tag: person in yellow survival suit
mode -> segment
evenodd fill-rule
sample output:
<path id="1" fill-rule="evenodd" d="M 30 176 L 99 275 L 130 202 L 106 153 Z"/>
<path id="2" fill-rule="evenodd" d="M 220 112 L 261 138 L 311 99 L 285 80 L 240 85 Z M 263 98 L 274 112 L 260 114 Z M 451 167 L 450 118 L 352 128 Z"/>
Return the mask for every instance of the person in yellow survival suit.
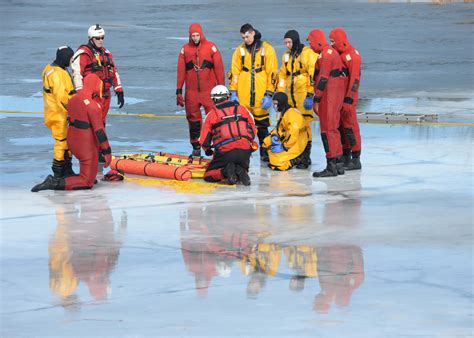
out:
<path id="1" fill-rule="evenodd" d="M 314 93 L 314 78 L 315 64 L 319 55 L 310 48 L 300 42 L 299 33 L 295 30 L 288 30 L 284 36 L 284 42 L 288 49 L 282 56 L 282 62 L 278 77 L 277 92 L 287 92 L 290 106 L 299 110 L 310 125 L 314 118 L 312 106 Z M 301 169 L 306 169 L 311 163 L 310 157 L 312 141 L 312 133 L 311 131 L 309 141 L 305 150 L 305 156 L 303 161 L 296 166 Z"/>
<path id="2" fill-rule="evenodd" d="M 238 46 L 232 56 L 231 71 L 228 73 L 229 77 L 229 87 L 231 94 L 231 101 L 238 101 L 250 111 L 254 117 L 257 129 L 257 135 L 261 146 L 264 139 L 268 134 L 268 128 L 270 125 L 269 113 L 268 109 L 271 107 L 273 94 L 275 89 L 278 66 L 278 62 L 275 50 L 269 42 L 261 40 L 261 34 L 248 23 L 242 26 L 240 30 L 241 35 L 244 42 Z M 268 162 L 268 156 L 265 150 L 260 149 L 261 160 Z"/>
<path id="3" fill-rule="evenodd" d="M 67 131 L 68 127 L 67 116 L 67 105 L 70 98 L 75 92 L 71 76 L 66 68 L 70 65 L 71 59 L 74 53 L 70 47 L 66 46 L 60 46 L 56 52 L 56 58 L 52 63 L 45 66 L 42 75 L 43 87 L 44 117 L 45 125 L 51 129 L 53 138 L 55 139 L 54 150 L 54 156 L 52 166 L 52 170 L 55 178 L 61 178 L 75 174 L 72 169 L 71 154 L 68 149 L 67 142 Z"/>
<path id="4" fill-rule="evenodd" d="M 309 123 L 297 109 L 291 108 L 288 102 L 288 96 L 284 93 L 280 92 L 273 95 L 273 101 L 275 109 L 282 114 L 276 126 L 264 140 L 262 147 L 268 149 L 269 159 L 269 167 L 274 170 L 287 170 L 296 165 L 298 169 L 298 164 L 307 161 L 305 150 L 310 139 L 311 132 Z"/>

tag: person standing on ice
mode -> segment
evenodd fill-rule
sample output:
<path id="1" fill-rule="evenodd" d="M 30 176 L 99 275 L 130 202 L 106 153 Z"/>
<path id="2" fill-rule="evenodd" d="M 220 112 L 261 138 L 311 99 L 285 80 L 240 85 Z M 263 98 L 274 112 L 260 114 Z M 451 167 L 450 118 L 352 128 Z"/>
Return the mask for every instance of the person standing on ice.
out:
<path id="1" fill-rule="evenodd" d="M 214 155 L 205 173 L 203 179 L 207 182 L 218 182 L 226 179 L 228 183 L 232 185 L 240 182 L 244 185 L 248 186 L 251 184 L 248 172 L 251 153 L 258 149 L 258 145 L 254 140 L 256 132 L 255 123 L 253 117 L 245 107 L 237 103 L 229 100 L 230 94 L 228 89 L 224 86 L 218 85 L 211 90 L 211 97 L 216 105 L 206 116 L 199 140 L 202 148 L 208 156 Z"/>
<path id="2" fill-rule="evenodd" d="M 289 105 L 302 113 L 304 118 L 310 125 L 314 118 L 313 106 L 314 86 L 314 67 L 319 55 L 310 48 L 301 43 L 299 33 L 295 30 L 288 30 L 284 36 L 284 42 L 288 49 L 282 56 L 282 62 L 278 79 L 277 92 L 287 92 Z M 310 157 L 312 142 L 312 131 L 304 153 L 304 158 L 296 167 L 300 169 L 306 169 L 311 163 Z"/>
<path id="3" fill-rule="evenodd" d="M 71 76 L 67 69 L 70 65 L 74 51 L 68 46 L 60 46 L 56 52 L 56 58 L 52 63 L 45 66 L 42 75 L 43 86 L 44 116 L 45 125 L 51 129 L 52 135 L 55 140 L 53 151 L 54 154 L 52 166 L 54 177 L 59 178 L 76 174 L 72 170 L 71 156 L 67 144 L 67 106 L 70 98 L 75 92 Z"/>
<path id="4" fill-rule="evenodd" d="M 100 151 L 105 161 L 105 167 L 109 167 L 111 160 L 111 149 L 107 137 L 101 115 L 101 104 L 100 106 L 102 82 L 96 74 L 89 74 L 84 79 L 82 90 L 72 97 L 68 105 L 69 120 L 68 137 L 67 141 L 69 148 L 73 154 L 80 161 L 80 174 L 75 176 L 71 176 L 64 178 L 56 178 L 50 175 L 41 183 L 33 187 L 30 191 L 35 192 L 43 190 L 68 190 L 91 189 L 94 184 L 98 166 L 98 157 L 97 155 Z"/>
<path id="5" fill-rule="evenodd" d="M 87 44 L 81 45 L 75 53 L 73 57 L 72 67 L 74 84 L 77 91 L 83 90 L 83 80 L 85 76 L 92 73 L 97 75 L 102 81 L 102 96 L 99 100 L 101 107 L 101 114 L 104 125 L 106 121 L 111 99 L 110 88 L 113 88 L 117 96 L 119 108 L 122 108 L 124 104 L 124 94 L 121 81 L 111 52 L 104 48 L 105 30 L 98 24 L 91 26 L 88 30 L 88 36 L 89 40 Z"/>
<path id="6" fill-rule="evenodd" d="M 179 54 L 177 66 L 177 78 L 176 101 L 178 106 L 185 107 L 187 121 L 189 126 L 190 142 L 193 148 L 192 156 L 201 156 L 199 140 L 201 130 L 202 120 L 201 107 L 204 107 L 206 114 L 213 108 L 214 104 L 211 99 L 210 93 L 212 88 L 218 85 L 224 85 L 225 83 L 223 62 L 219 51 L 214 43 L 207 40 L 203 32 L 201 25 L 195 22 L 189 26 L 189 42 L 182 46 Z M 183 98 L 183 84 L 186 88 L 185 96 Z"/>
<path id="7" fill-rule="evenodd" d="M 313 173 L 313 177 L 330 177 L 344 174 L 344 170 L 342 156 L 342 147 L 340 134 L 338 129 L 340 120 L 340 113 L 342 106 L 345 80 L 342 76 L 342 63 L 339 55 L 337 51 L 329 45 L 323 31 L 318 29 L 314 29 L 309 33 L 308 40 L 313 51 L 319 54 L 315 69 L 315 78 L 314 82 L 315 90 L 313 101 L 313 110 L 319 116 L 322 142 L 326 153 L 327 167 L 322 171 Z"/>
<path id="8" fill-rule="evenodd" d="M 359 125 L 356 111 L 358 100 L 358 96 L 361 74 L 361 57 L 359 53 L 349 42 L 347 38 L 346 33 L 342 28 L 335 28 L 330 33 L 330 39 L 332 47 L 337 50 L 340 54 L 343 66 L 343 71 L 346 76 L 346 85 L 344 89 L 344 97 L 341 112 L 341 119 L 340 132 L 342 131 L 344 138 L 343 148 L 344 168 L 347 170 L 357 170 L 361 169 L 360 155 L 361 153 L 361 138 Z"/>
<path id="9" fill-rule="evenodd" d="M 257 132 L 260 145 L 268 134 L 268 127 L 270 126 L 269 109 L 272 104 L 272 98 L 275 88 L 278 69 L 278 62 L 275 50 L 269 42 L 261 40 L 261 33 L 253 28 L 251 24 L 247 23 L 242 26 L 240 30 L 241 36 L 244 42 L 238 46 L 233 54 L 232 59 L 231 69 L 229 73 L 229 87 L 231 94 L 231 101 L 239 102 L 249 110 L 255 119 L 257 128 Z M 261 161 L 268 162 L 268 155 L 265 148 L 261 148 L 260 153 Z"/>

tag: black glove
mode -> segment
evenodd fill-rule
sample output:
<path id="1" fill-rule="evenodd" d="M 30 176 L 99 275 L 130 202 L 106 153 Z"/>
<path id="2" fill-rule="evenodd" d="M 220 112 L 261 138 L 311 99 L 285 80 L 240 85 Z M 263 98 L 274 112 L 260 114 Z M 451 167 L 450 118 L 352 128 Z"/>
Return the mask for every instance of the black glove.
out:
<path id="1" fill-rule="evenodd" d="M 124 99 L 124 94 L 121 90 L 120 92 L 116 92 L 117 100 L 118 100 L 117 103 L 119 106 L 119 108 L 122 108 L 125 102 Z"/>
<path id="2" fill-rule="evenodd" d="M 207 156 L 211 156 L 215 153 L 214 152 L 213 150 L 209 148 L 210 149 L 205 150 L 205 155 Z"/>

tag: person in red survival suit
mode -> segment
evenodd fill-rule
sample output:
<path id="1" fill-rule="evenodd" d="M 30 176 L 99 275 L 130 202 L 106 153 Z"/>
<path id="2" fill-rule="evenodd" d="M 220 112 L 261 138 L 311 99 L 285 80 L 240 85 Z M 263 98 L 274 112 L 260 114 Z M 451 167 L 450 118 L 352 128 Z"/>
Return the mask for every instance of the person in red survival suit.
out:
<path id="1" fill-rule="evenodd" d="M 101 112 L 104 126 L 106 119 L 110 104 L 111 97 L 110 90 L 112 86 L 117 96 L 119 108 L 122 108 L 125 102 L 123 90 L 120 78 L 111 52 L 103 47 L 104 43 L 105 33 L 104 29 L 98 24 L 91 26 L 88 30 L 88 36 L 89 40 L 87 44 L 80 46 L 73 56 L 71 67 L 73 71 L 73 81 L 77 92 L 83 89 L 83 78 L 92 73 L 97 75 L 102 81 L 102 98 L 98 101 L 101 106 Z"/>
<path id="2" fill-rule="evenodd" d="M 224 85 L 224 68 L 221 55 L 215 44 L 206 39 L 200 24 L 194 23 L 189 26 L 189 42 L 182 47 L 178 58 L 177 73 L 177 86 L 176 95 L 177 105 L 185 107 L 189 127 L 190 141 L 193 148 L 192 156 L 201 156 L 199 138 L 202 123 L 201 106 L 203 106 L 207 114 L 214 106 L 210 96 L 211 89 L 217 85 Z M 186 93 L 183 99 L 182 88 L 185 83 L 186 87 Z"/>
<path id="3" fill-rule="evenodd" d="M 347 38 L 346 33 L 342 28 L 335 28 L 330 33 L 330 39 L 332 47 L 337 50 L 340 54 L 343 66 L 343 71 L 347 77 L 345 86 L 343 104 L 341 112 L 340 130 L 344 135 L 343 151 L 344 163 L 345 170 L 356 170 L 361 169 L 360 157 L 361 151 L 361 136 L 356 111 L 358 99 L 358 93 L 361 75 L 361 65 L 362 61 L 359 53 L 349 42 Z"/>
<path id="4" fill-rule="evenodd" d="M 84 79 L 84 84 L 83 89 L 70 99 L 68 106 L 69 122 L 67 143 L 70 150 L 80 163 L 80 174 L 75 176 L 71 176 L 64 178 L 56 178 L 50 175 L 41 183 L 32 188 L 31 192 L 36 192 L 42 190 L 66 190 L 89 189 L 93 188 L 98 166 L 98 153 L 100 151 L 105 160 L 105 167 L 109 167 L 111 160 L 111 149 L 105 131 L 103 122 L 101 116 L 101 107 L 99 103 L 102 83 L 98 76 L 94 74 L 89 74 Z"/>
<path id="5" fill-rule="evenodd" d="M 327 167 L 322 171 L 313 173 L 313 177 L 324 177 L 335 176 L 344 174 L 344 170 L 342 158 L 342 147 L 340 134 L 338 129 L 343 98 L 344 79 L 342 76 L 342 63 L 338 52 L 330 46 L 326 39 L 322 30 L 314 29 L 309 33 L 308 40 L 311 47 L 319 56 L 315 68 L 314 84 L 315 88 L 313 110 L 319 116 L 322 142 L 326 153 L 327 163 Z"/>
<path id="6" fill-rule="evenodd" d="M 207 115 L 200 136 L 200 142 L 203 149 L 208 156 L 214 155 L 212 160 L 205 172 L 204 180 L 208 182 L 217 182 L 227 179 L 228 184 L 235 184 L 240 181 L 243 185 L 249 186 L 251 182 L 248 172 L 250 157 L 251 153 L 258 149 L 258 145 L 254 140 L 256 133 L 255 123 L 253 117 L 245 107 L 235 102 L 229 100 L 230 94 L 228 89 L 222 85 L 218 85 L 212 89 L 211 96 L 216 105 Z M 210 148 L 213 147 L 214 151 Z"/>

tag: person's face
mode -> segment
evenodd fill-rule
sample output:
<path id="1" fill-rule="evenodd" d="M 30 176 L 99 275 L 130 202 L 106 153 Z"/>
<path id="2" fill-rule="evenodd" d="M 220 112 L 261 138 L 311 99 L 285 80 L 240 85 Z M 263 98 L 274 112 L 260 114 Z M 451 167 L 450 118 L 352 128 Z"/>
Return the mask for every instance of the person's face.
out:
<path id="1" fill-rule="evenodd" d="M 100 37 L 94 37 L 93 40 L 95 45 L 99 48 L 103 47 L 104 45 L 104 38 L 106 37 L 102 36 Z"/>
<path id="2" fill-rule="evenodd" d="M 293 46 L 293 42 L 291 38 L 285 38 L 284 41 L 285 44 L 288 49 L 291 50 Z"/>
<path id="3" fill-rule="evenodd" d="M 277 110 L 278 112 L 278 101 L 274 100 L 273 101 L 273 106 L 276 112 Z"/>
<path id="4" fill-rule="evenodd" d="M 332 39 L 330 39 L 330 44 L 332 47 L 335 43 L 336 42 Z"/>
<path id="5" fill-rule="evenodd" d="M 197 45 L 198 43 L 199 45 L 200 39 L 200 33 L 194 32 L 196 33 L 192 33 L 191 36 L 192 41 Z"/>
<path id="6" fill-rule="evenodd" d="M 243 40 L 246 45 L 250 45 L 254 42 L 255 32 L 256 31 L 249 31 L 241 34 Z"/>

